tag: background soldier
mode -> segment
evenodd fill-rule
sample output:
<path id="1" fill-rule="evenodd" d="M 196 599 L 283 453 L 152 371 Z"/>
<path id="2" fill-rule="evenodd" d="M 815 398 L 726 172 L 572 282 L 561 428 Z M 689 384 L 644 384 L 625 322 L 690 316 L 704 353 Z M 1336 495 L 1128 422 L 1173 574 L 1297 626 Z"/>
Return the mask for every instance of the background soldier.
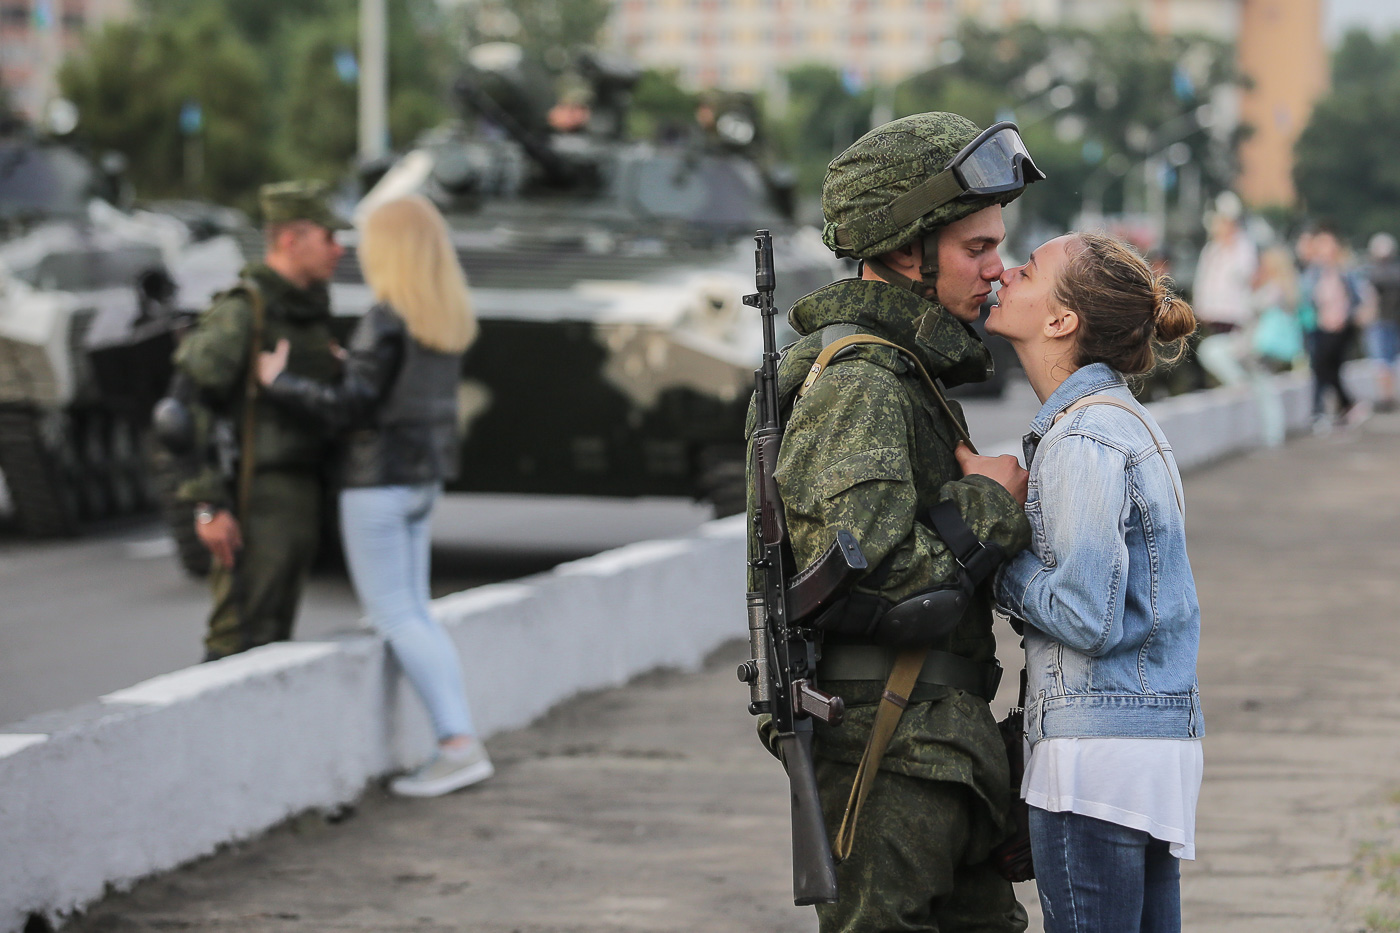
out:
<path id="1" fill-rule="evenodd" d="M 321 527 L 322 475 L 329 440 L 320 428 L 257 396 L 250 418 L 245 417 L 255 332 L 262 351 L 285 339 L 291 347 L 286 371 L 329 383 L 338 379 L 340 366 L 331 332 L 328 284 L 344 249 L 334 241 L 334 231 L 348 227 L 328 208 L 326 187 L 318 183 L 290 182 L 265 186 L 260 193 L 267 246 L 264 262 L 247 265 L 237 286 L 219 296 L 175 353 L 175 367 L 194 384 L 206 409 L 225 426 L 223 434 L 232 450 L 220 467 L 206 459 L 178 490 L 179 500 L 193 504 L 197 533 L 214 558 L 211 576 L 213 603 L 206 640 L 206 661 L 290 637 L 300 594 L 315 555 Z M 237 502 L 234 461 L 249 457 L 253 468 L 248 502 Z M 256 304 L 263 304 L 263 323 L 257 324 Z"/>
<path id="2" fill-rule="evenodd" d="M 999 555 L 1015 554 L 1030 542 L 1025 512 L 1026 474 L 1013 457 L 981 458 L 959 445 L 960 406 L 941 402 L 914 362 L 948 385 L 986 379 L 991 355 L 970 326 L 1003 268 L 996 249 L 1005 234 L 1000 208 L 1040 177 L 1012 126 L 982 134 L 972 122 L 953 114 L 925 113 L 897 120 L 869 132 L 831 163 L 823 190 L 824 240 L 839 255 L 863 259 L 861 277 L 839 281 L 797 301 L 788 318 L 802 338 L 784 354 L 779 375 L 782 405 L 793 405 L 775 470 L 797 569 L 810 565 L 844 528 L 855 535 L 870 567 L 852 595 L 821 618 L 824 652 L 816 670 L 820 687 L 844 697 L 849 711 L 839 727 L 816 723 L 816 769 L 828 831 L 835 838 L 893 660 L 893 634 L 881 621 L 888 607 L 941 586 L 972 590 L 971 605 L 948 637 L 924 640 L 932 649 L 886 753 L 857 827 L 852 854 L 838 866 L 839 903 L 817 906 L 822 931 L 1022 931 L 1027 915 L 987 855 L 1008 832 L 1009 776 L 1005 749 L 987 702 L 998 680 L 989 591 L 983 583 Z M 793 397 L 823 346 L 855 333 L 879 336 L 903 349 L 858 344 L 842 352 L 800 400 Z"/>

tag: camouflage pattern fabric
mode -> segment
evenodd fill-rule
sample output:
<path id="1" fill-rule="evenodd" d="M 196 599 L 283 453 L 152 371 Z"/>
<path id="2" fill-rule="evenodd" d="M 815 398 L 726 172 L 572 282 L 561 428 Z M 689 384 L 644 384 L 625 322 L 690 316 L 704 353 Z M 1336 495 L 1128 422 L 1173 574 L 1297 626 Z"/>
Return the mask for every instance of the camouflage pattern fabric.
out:
<path id="1" fill-rule="evenodd" d="M 822 933 L 888 933 L 892 931 L 926 931 L 930 933 L 1020 933 L 1027 928 L 1027 914 L 1015 898 L 1012 888 L 985 858 L 969 861 L 958 853 L 987 851 L 997 835 L 986 821 L 977 818 L 981 812 L 966 786 L 955 783 L 921 780 L 897 774 L 881 774 L 874 784 L 858 828 L 852 857 L 837 866 L 839 902 L 816 907 Z M 817 778 L 827 825 L 838 825 L 856 768 L 831 761 L 818 761 Z"/>
<path id="2" fill-rule="evenodd" d="M 877 257 L 912 241 L 919 235 L 954 222 L 994 204 L 1008 204 L 1022 193 L 1023 187 L 1003 194 L 951 201 L 910 222 L 899 224 L 888 218 L 887 209 L 893 200 L 940 171 L 982 131 L 974 122 L 957 114 L 931 112 L 907 116 L 874 128 L 850 146 L 829 165 L 823 188 L 824 243 L 839 255 L 861 258 Z M 844 246 L 837 246 L 836 230 L 846 224 L 857 238 Z"/>
<path id="3" fill-rule="evenodd" d="M 790 323 L 803 337 L 785 352 L 780 368 L 780 395 L 792 407 L 776 470 L 796 567 L 805 567 L 828 547 L 842 527 L 855 534 L 871 568 L 856 587 L 895 602 L 934 586 L 956 582 L 956 561 L 941 539 L 915 518 L 939 501 L 952 500 L 975 535 L 1013 554 L 1030 544 L 1030 528 L 1023 509 L 1002 486 L 983 476 L 961 477 L 954 455 L 959 437 L 931 391 L 902 353 L 879 346 L 857 346 L 838 358 L 799 402 L 791 399 L 821 348 L 820 329 L 833 324 L 851 324 L 915 352 L 932 375 L 953 384 L 986 378 L 990 355 L 973 330 L 937 305 L 887 283 L 854 279 L 838 282 L 801 299 L 790 312 Z M 986 702 L 958 690 L 921 684 L 892 739 L 863 814 L 852 863 L 883 856 L 861 850 L 873 826 L 942 818 L 968 827 L 963 837 L 926 842 L 960 871 L 970 871 L 1008 831 L 1009 771 L 1001 738 Z M 853 774 L 869 736 L 883 682 L 823 683 L 846 700 L 849 712 L 840 727 L 817 724 L 814 748 L 820 770 L 831 763 L 852 767 L 823 773 Z M 983 589 L 942 649 L 975 661 L 990 662 L 995 656 L 990 593 Z M 955 814 L 929 815 L 901 811 L 903 797 L 880 795 L 892 775 L 964 788 Z M 847 887 L 843 894 L 866 904 L 933 903 L 946 894 L 930 877 L 912 892 L 873 868 L 868 879 Z M 823 803 L 833 838 L 851 783 L 823 779 Z M 993 907 L 982 921 L 943 929 L 1024 929 L 994 919 L 1005 912 Z M 829 926 L 824 918 L 821 930 L 937 930 L 938 925 Z M 984 881 L 999 892 L 989 906 L 1011 897 L 1009 882 Z M 759 589 L 756 573 L 751 570 L 750 589 Z M 749 434 L 756 419 L 751 405 Z"/>
<path id="4" fill-rule="evenodd" d="M 236 288 L 220 295 L 181 343 L 174 356 L 174 364 L 194 381 L 203 403 L 240 423 L 253 314 L 251 300 L 245 290 Z M 263 349 L 272 349 L 281 338 L 291 343 L 287 371 L 328 383 L 339 378 L 341 366 L 332 351 L 329 294 L 326 287 L 295 288 L 263 263 L 248 266 L 242 273 L 258 285 L 267 304 Z M 329 449 L 324 428 L 262 398 L 257 404 L 255 444 L 256 465 L 260 469 L 321 469 Z M 185 478 L 177 493 L 181 501 L 230 506 L 231 500 L 226 481 L 211 464 L 199 464 L 199 471 Z"/>
<path id="5" fill-rule="evenodd" d="M 323 497 L 319 475 L 303 471 L 270 470 L 258 472 L 254 478 L 244 535 L 245 543 L 235 572 L 216 563 L 209 574 L 213 603 L 205 639 L 206 659 L 219 658 L 267 643 L 290 639 L 300 598 L 319 546 Z"/>
<path id="6" fill-rule="evenodd" d="M 332 230 L 350 229 L 351 225 L 338 215 L 330 206 L 331 188 L 327 183 L 316 181 L 288 181 L 261 186 L 259 193 L 259 198 L 264 224 L 269 226 L 304 220 Z"/>

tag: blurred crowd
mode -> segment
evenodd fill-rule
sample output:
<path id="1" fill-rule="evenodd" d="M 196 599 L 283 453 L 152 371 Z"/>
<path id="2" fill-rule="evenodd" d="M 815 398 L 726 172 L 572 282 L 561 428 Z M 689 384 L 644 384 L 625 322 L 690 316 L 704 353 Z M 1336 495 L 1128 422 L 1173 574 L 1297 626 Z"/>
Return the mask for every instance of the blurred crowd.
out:
<path id="1" fill-rule="evenodd" d="M 1195 275 L 1192 301 L 1201 324 L 1194 355 L 1204 372 L 1222 385 L 1251 385 L 1258 396 L 1265 440 L 1271 447 L 1283 443 L 1285 427 L 1283 407 L 1269 376 L 1290 369 L 1309 369 L 1313 379 L 1312 422 L 1315 434 L 1356 425 L 1373 412 L 1396 409 L 1396 364 L 1400 351 L 1400 259 L 1395 236 L 1385 231 L 1373 235 L 1360 255 L 1330 226 L 1305 228 L 1291 243 L 1272 235 L 1267 226 L 1246 224 L 1238 198 L 1226 193 L 1206 219 L 1209 236 L 1201 252 Z M 1342 378 L 1343 363 L 1356 356 L 1369 356 L 1377 366 L 1377 395 L 1374 403 L 1355 397 Z"/>

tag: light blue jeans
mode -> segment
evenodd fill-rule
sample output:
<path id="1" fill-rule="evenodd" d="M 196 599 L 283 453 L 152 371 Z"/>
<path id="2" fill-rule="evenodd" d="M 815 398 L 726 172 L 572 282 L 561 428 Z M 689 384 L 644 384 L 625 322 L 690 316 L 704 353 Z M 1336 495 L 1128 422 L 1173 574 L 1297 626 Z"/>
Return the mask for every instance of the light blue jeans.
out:
<path id="1" fill-rule="evenodd" d="M 475 733 L 464 690 L 462 672 L 454 644 L 429 609 L 430 515 L 441 488 L 440 484 L 351 488 L 340 493 L 340 517 L 343 544 L 354 589 L 371 626 L 388 641 L 404 672 L 426 706 L 439 740 Z"/>

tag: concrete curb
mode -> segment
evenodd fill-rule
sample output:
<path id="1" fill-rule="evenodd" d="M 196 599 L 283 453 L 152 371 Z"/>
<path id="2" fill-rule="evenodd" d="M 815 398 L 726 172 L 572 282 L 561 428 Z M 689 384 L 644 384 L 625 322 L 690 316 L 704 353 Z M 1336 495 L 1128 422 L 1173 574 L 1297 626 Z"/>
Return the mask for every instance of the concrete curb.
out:
<path id="1" fill-rule="evenodd" d="M 422 760 L 432 749 L 432 735 L 425 715 L 376 637 L 365 634 L 337 641 L 281 643 L 152 679 L 77 709 L 34 717 L 0 739 L 0 931 L 19 931 L 34 913 L 55 922 L 115 889 L 215 851 L 220 844 L 250 837 L 307 808 L 331 809 L 355 800 L 369 780 Z M 714 646 L 743 632 L 743 518 L 708 523 L 687 538 L 639 543 L 566 564 L 533 578 L 482 587 L 438 600 L 434 606 L 459 648 L 477 727 L 483 735 L 524 726 L 570 695 L 624 683 L 642 671 L 662 666 L 694 670 Z"/>
<path id="2" fill-rule="evenodd" d="M 363 634 L 335 641 L 282 643 L 158 677 L 78 708 L 31 718 L 0 738 L 0 931 L 20 931 L 33 914 L 54 922 L 116 889 L 204 855 L 226 843 L 252 836 L 311 807 L 332 809 L 355 800 L 368 781 L 424 759 L 433 745 L 426 717 L 377 638 Z M 744 522 L 736 517 L 709 523 L 685 538 L 639 543 L 562 565 L 549 573 L 444 597 L 434 604 L 461 653 L 474 715 L 482 735 L 526 725 L 556 704 L 582 691 L 619 685 L 659 665 L 692 670 L 720 642 L 743 635 Z M 1258 417 L 1249 389 L 1218 389 L 1151 405 L 1185 470 L 1259 446 Z M 1308 425 L 1309 393 L 1305 376 L 1277 377 L 1291 431 Z M 1354 365 L 1348 377 L 1365 396 L 1373 379 L 1368 367 Z M 993 452 L 1021 453 L 1014 442 L 994 446 Z"/>

